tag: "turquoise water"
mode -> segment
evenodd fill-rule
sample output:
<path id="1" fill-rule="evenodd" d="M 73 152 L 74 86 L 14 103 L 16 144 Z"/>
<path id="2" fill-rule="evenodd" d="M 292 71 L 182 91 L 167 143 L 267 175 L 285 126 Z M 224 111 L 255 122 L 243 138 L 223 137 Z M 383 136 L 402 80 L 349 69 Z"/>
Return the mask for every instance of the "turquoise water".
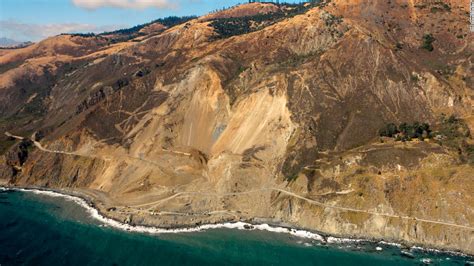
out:
<path id="1" fill-rule="evenodd" d="M 396 247 L 371 243 L 349 243 L 326 245 L 313 241 L 283 234 L 260 231 L 248 231 L 228 229 L 218 229 L 192 233 L 150 235 L 125 232 L 106 227 L 101 227 L 98 222 L 89 217 L 83 208 L 67 200 L 17 191 L 0 191 L 0 265 L 17 265 L 21 264 L 32 265 L 421 265 L 423 259 L 431 259 L 434 265 L 463 265 L 473 260 L 472 258 L 438 253 L 428 253 L 412 250 L 413 258 L 402 256 L 401 250 Z M 375 251 L 376 246 L 382 247 L 384 251 Z"/>

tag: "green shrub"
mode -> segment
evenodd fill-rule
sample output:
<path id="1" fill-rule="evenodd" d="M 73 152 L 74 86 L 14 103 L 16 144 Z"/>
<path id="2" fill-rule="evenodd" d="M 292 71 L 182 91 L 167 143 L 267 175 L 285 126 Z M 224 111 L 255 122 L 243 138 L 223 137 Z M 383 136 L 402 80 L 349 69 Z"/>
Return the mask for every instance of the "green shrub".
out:
<path id="1" fill-rule="evenodd" d="M 413 74 L 412 76 L 411 74 L 411 81 L 415 82 L 415 83 L 419 81 L 419 77 L 417 75 Z"/>
<path id="2" fill-rule="evenodd" d="M 449 12 L 451 11 L 451 6 L 449 4 L 445 3 L 442 4 L 442 5 L 445 10 Z"/>
<path id="3" fill-rule="evenodd" d="M 393 123 L 389 123 L 383 128 L 379 131 L 379 135 L 382 137 L 393 137 L 398 133 L 399 133 L 397 126 Z"/>
<path id="4" fill-rule="evenodd" d="M 423 42 L 421 48 L 430 51 L 430 52 L 434 50 L 433 42 L 436 40 L 432 35 L 433 34 L 425 34 L 423 37 Z"/>
<path id="5" fill-rule="evenodd" d="M 457 149 L 461 147 L 465 141 L 465 138 L 470 137 L 470 131 L 466 123 L 460 119 L 453 115 L 449 116 L 442 115 L 440 121 L 439 130 L 435 133 L 443 137 L 441 141 L 438 142 L 443 145 L 455 149 Z"/>
<path id="6" fill-rule="evenodd" d="M 403 48 L 403 44 L 399 42 L 397 42 L 395 46 L 396 48 L 396 50 L 402 50 Z"/>
<path id="7" fill-rule="evenodd" d="M 467 145 L 466 150 L 465 148 L 466 153 L 467 161 L 469 164 L 474 165 L 474 145 Z"/>

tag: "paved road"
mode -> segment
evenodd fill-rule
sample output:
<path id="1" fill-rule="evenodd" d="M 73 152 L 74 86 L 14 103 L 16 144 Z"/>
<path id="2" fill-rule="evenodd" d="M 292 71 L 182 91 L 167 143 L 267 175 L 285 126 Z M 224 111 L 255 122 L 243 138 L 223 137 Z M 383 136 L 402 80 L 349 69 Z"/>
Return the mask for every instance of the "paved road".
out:
<path id="1" fill-rule="evenodd" d="M 320 202 L 294 193 L 289 191 L 278 188 L 263 188 L 259 189 L 242 192 L 226 193 L 187 192 L 180 192 L 166 198 L 156 201 L 140 205 L 130 206 L 136 208 L 156 205 L 162 202 L 170 200 L 179 197 L 188 195 L 215 196 L 231 196 L 248 194 L 267 191 L 276 191 L 305 201 L 312 204 L 326 208 L 350 212 L 362 213 L 379 216 L 415 221 L 461 228 L 474 231 L 474 227 L 465 225 L 461 225 L 447 222 L 427 219 L 423 219 L 415 217 L 394 215 L 394 214 L 381 213 L 373 211 L 357 209 L 353 208 L 336 206 Z M 85 155 L 73 152 L 69 152 L 45 149 L 38 141 L 33 140 L 34 145 L 39 149 L 46 152 L 70 155 L 74 155 L 85 156 Z M 129 157 L 159 166 L 157 163 L 140 158 L 132 157 Z M 13 135 L 5 131 L 5 135 L 18 139 L 23 140 L 23 137 Z M 230 211 L 220 211 L 223 212 L 232 212 Z M 347 193 L 347 191 L 343 191 L 342 193 Z M 153 208 L 151 207 L 147 209 Z"/>
<path id="2" fill-rule="evenodd" d="M 290 196 L 296 198 L 303 200 L 311 204 L 317 205 L 326 208 L 334 209 L 343 211 L 352 212 L 362 213 L 379 216 L 402 219 L 406 220 L 417 221 L 434 224 L 438 224 L 448 226 L 457 227 L 474 231 L 474 227 L 465 225 L 461 225 L 442 221 L 438 221 L 434 220 L 417 218 L 418 217 L 403 216 L 391 214 L 375 212 L 376 211 L 362 210 L 353 208 L 336 206 L 320 202 L 297 194 L 289 191 L 278 188 L 263 188 L 261 189 L 253 190 L 241 192 L 229 193 L 216 193 L 194 192 L 180 192 L 166 198 L 156 201 L 144 204 L 136 205 L 130 207 L 136 208 L 148 206 L 152 206 L 148 210 L 154 207 L 153 206 L 166 201 L 183 196 L 189 195 L 198 196 L 216 196 L 220 197 L 241 195 L 267 191 L 276 191 Z"/>

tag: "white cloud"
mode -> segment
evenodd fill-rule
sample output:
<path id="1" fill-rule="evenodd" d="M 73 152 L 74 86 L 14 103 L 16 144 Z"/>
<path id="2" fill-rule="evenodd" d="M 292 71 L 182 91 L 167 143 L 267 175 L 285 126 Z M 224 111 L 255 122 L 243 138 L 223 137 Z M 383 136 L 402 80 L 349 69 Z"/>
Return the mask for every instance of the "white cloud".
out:
<path id="1" fill-rule="evenodd" d="M 126 8 L 137 9 L 155 8 L 164 9 L 168 9 L 176 7 L 176 4 L 169 0 L 72 0 L 73 4 L 79 7 L 92 10 L 104 7 Z"/>
<path id="2" fill-rule="evenodd" d="M 37 24 L 23 23 L 13 20 L 0 20 L 0 35 L 2 35 L 16 40 L 25 41 L 36 41 L 63 33 L 90 33 L 88 32 L 98 33 L 106 31 L 110 31 L 127 27 L 123 25 L 118 25 L 98 26 L 90 24 L 73 23 L 51 24 Z"/>

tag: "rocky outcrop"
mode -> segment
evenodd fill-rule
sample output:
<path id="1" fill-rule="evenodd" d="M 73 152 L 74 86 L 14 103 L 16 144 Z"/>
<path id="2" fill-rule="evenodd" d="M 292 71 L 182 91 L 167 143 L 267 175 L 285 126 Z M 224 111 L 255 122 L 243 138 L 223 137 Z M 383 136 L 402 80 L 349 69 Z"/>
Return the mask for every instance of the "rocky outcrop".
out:
<path id="1" fill-rule="evenodd" d="M 3 157 L 4 162 L 2 172 L 2 179 L 13 180 L 22 169 L 23 166 L 28 159 L 29 154 L 33 144 L 30 140 L 24 139 L 17 144 L 11 147 L 7 153 Z"/>

